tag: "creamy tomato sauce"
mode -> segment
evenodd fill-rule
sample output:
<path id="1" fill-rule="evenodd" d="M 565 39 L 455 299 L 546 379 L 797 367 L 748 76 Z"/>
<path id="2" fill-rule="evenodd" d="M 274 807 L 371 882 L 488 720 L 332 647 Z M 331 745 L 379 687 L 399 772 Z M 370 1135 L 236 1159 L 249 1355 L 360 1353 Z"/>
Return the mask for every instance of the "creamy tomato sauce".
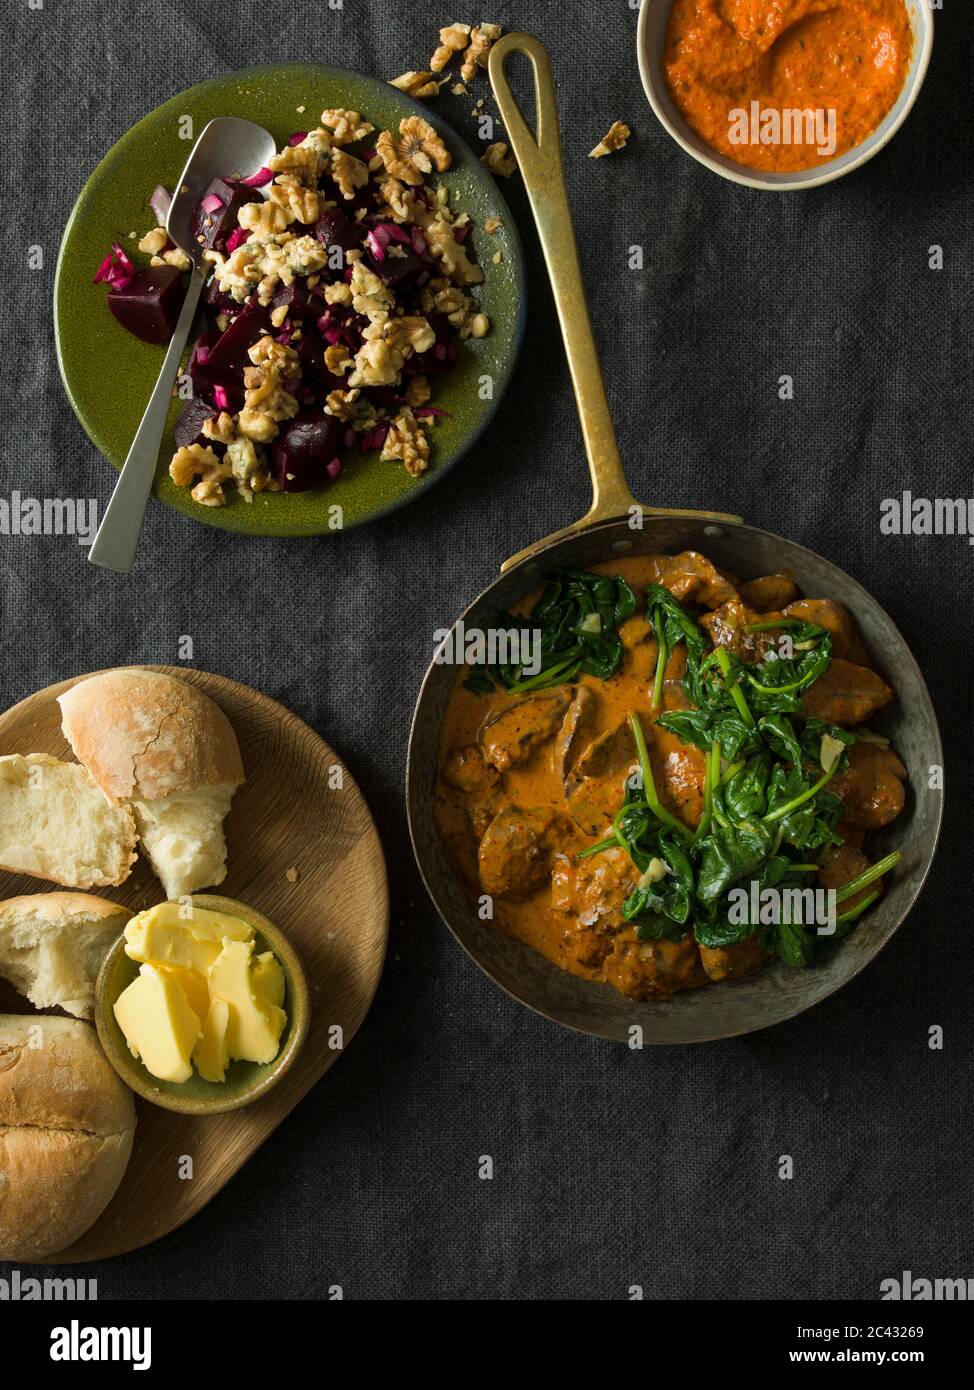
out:
<path id="1" fill-rule="evenodd" d="M 669 20 L 663 66 L 670 95 L 691 128 L 714 150 L 742 165 L 771 172 L 793 172 L 817 166 L 858 146 L 876 129 L 897 100 L 910 66 L 915 38 L 904 0 L 675 0 Z"/>
<path id="2" fill-rule="evenodd" d="M 565 929 L 565 917 L 553 908 L 550 880 L 524 901 L 495 901 L 495 925 L 570 972 L 592 979 L 602 978 L 601 972 L 580 960 Z M 591 689 L 598 697 L 590 735 L 593 739 L 616 728 L 634 708 L 648 712 L 657 656 L 656 643 L 643 641 L 633 646 L 616 675 L 606 683 L 584 674 L 574 683 Z M 462 670 L 441 732 L 441 766 L 453 750 L 478 744 L 482 729 L 492 715 L 510 705 L 512 698 L 501 690 L 490 696 L 476 695 L 463 687 L 470 672 Z M 468 883 L 479 892 L 477 841 L 471 834 L 470 799 L 455 794 L 441 780 L 438 786 L 436 816 L 439 832 Z M 562 814 L 565 808 L 563 784 L 555 774 L 550 756 L 538 756 L 505 771 L 503 801 Z M 652 556 L 592 566 L 594 572 L 623 575 L 634 589 L 643 590 L 658 577 Z M 564 852 L 580 852 L 611 824 L 613 807 L 593 805 L 587 835 L 578 827 L 564 827 Z M 689 755 L 703 776 L 703 756 L 659 729 L 669 752 Z M 689 823 L 700 816 L 699 780 L 687 779 L 686 796 Z M 515 615 L 528 612 L 540 594 L 539 590 L 514 609 Z M 694 985 L 706 982 L 692 971 Z M 627 760 L 635 766 L 636 756 L 633 748 Z M 622 778 L 614 779 L 621 792 Z"/>
<path id="3" fill-rule="evenodd" d="M 435 811 L 437 829 L 475 904 L 491 899 L 494 926 L 576 975 L 606 983 L 635 999 L 654 998 L 759 970 L 769 958 L 755 937 L 719 950 L 699 947 L 691 934 L 680 941 L 640 941 L 621 907 L 640 877 L 628 855 L 618 847 L 579 861 L 578 853 L 604 837 L 623 800 L 625 777 L 638 761 L 627 718 L 634 711 L 643 726 L 657 791 L 665 808 L 692 830 L 703 814 L 704 754 L 659 726 L 658 713 L 690 707 L 683 686 L 687 651 L 678 645 L 666 666 L 660 710 L 652 702 L 658 650 L 642 597 L 636 612 L 618 628 L 625 654 L 616 674 L 606 682 L 587 675 L 525 696 L 497 690 L 485 696 L 464 688 L 470 672 L 462 668 L 441 729 Z M 872 669 L 851 615 L 832 601 L 802 599 L 790 576 L 771 575 L 740 584 L 694 551 L 675 556 L 640 556 L 593 566 L 598 573 L 623 576 L 639 597 L 655 582 L 706 612 L 699 619 L 716 643 L 737 649 L 766 639 L 748 635 L 740 626 L 771 614 L 816 622 L 832 631 L 836 655 L 830 672 L 817 683 L 814 713 L 828 722 L 859 725 L 892 698 L 892 692 Z M 851 881 L 869 863 L 860 850 L 864 829 L 888 824 L 903 808 L 905 769 L 893 752 L 864 744 L 845 777 L 832 784 L 847 806 L 846 845 L 822 862 L 821 881 L 831 887 Z M 515 608 L 514 617 L 531 611 L 537 592 Z"/>

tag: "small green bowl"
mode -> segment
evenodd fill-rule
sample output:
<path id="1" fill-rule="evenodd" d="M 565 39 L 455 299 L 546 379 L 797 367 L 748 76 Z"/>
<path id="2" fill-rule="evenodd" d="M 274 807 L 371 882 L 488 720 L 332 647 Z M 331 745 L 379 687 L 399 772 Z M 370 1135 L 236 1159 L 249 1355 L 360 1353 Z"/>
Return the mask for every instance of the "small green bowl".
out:
<path id="1" fill-rule="evenodd" d="M 268 1064 L 232 1060 L 223 1083 L 208 1082 L 194 1069 L 192 1077 L 182 1084 L 156 1079 L 131 1052 L 114 1015 L 114 1002 L 139 973 L 139 963 L 126 956 L 124 935 L 119 937 L 105 957 L 96 982 L 95 1021 L 99 1038 L 108 1060 L 125 1083 L 142 1098 L 158 1106 L 178 1113 L 202 1115 L 223 1113 L 249 1105 L 269 1092 L 291 1069 L 307 1034 L 310 1016 L 310 997 L 303 969 L 292 945 L 278 928 L 258 912 L 237 900 L 211 895 L 194 895 L 193 902 L 198 907 L 234 916 L 255 929 L 258 950 L 271 950 L 284 968 L 286 1024 L 277 1056 Z"/>

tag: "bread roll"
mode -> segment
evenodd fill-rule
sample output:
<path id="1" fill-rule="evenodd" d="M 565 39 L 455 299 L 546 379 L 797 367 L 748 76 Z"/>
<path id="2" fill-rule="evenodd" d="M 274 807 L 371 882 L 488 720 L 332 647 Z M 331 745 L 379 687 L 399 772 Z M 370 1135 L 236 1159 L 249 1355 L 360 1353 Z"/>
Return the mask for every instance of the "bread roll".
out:
<path id="1" fill-rule="evenodd" d="M 91 895 L 68 892 L 56 892 L 17 897 L 0 903 L 0 975 L 14 985 L 38 1010 L 58 1006 L 79 1018 L 89 1018 L 93 1015 L 95 979 L 105 954 L 122 931 L 132 913 L 120 905 Z"/>
<path id="2" fill-rule="evenodd" d="M 0 1260 L 34 1261 L 67 1248 L 94 1223 L 111 1200 L 126 1170 L 132 1148 L 135 1120 L 132 1095 L 106 1061 L 93 1028 L 83 1022 L 46 1015 L 0 1016 Z"/>
<path id="3" fill-rule="evenodd" d="M 127 879 L 135 861 L 136 823 L 130 807 L 111 805 L 90 774 L 82 767 L 42 754 L 0 756 L 0 869 L 45 879 L 73 888 L 116 885 Z"/>
<path id="4" fill-rule="evenodd" d="M 234 792 L 244 779 L 239 747 L 231 725 L 217 705 L 189 683 L 161 673 L 132 669 L 109 672 L 84 680 L 59 697 L 63 730 L 75 753 L 112 801 L 132 803 L 141 840 L 169 899 L 222 883 L 226 875 L 226 848 L 222 825 Z"/>

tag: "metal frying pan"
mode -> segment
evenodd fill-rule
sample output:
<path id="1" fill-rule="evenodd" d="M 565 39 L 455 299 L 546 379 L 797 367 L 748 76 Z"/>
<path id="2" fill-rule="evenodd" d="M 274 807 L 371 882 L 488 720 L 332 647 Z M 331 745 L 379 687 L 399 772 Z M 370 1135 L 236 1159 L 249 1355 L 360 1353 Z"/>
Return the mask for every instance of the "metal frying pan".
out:
<path id="1" fill-rule="evenodd" d="M 904 859 L 887 881 L 887 892 L 850 935 L 818 964 L 800 971 L 776 962 L 757 975 L 689 991 L 665 1002 L 635 1003 L 609 987 L 576 978 L 482 921 L 441 845 L 433 820 L 440 731 L 457 675 L 453 665 L 432 663 L 424 679 L 413 719 L 407 761 L 407 809 L 415 856 L 430 896 L 458 941 L 484 971 L 516 999 L 556 1022 L 609 1039 L 628 1040 L 637 1023 L 646 1043 L 684 1043 L 710 1040 L 753 1031 L 795 1016 L 840 988 L 876 956 L 911 910 L 933 861 L 942 815 L 942 792 L 929 789 L 929 768 L 943 765 L 937 721 L 922 675 L 892 619 L 860 585 L 837 566 L 804 547 L 724 514 L 639 507 L 625 483 L 586 304 L 566 193 L 551 67 L 544 47 L 530 35 L 514 33 L 499 41 L 492 50 L 488 73 L 527 188 L 551 279 L 577 400 L 593 489 L 593 506 L 578 523 L 528 547 L 503 565 L 501 575 L 459 618 L 467 630 L 495 627 L 498 615 L 538 589 L 547 571 L 562 566 L 584 568 L 622 556 L 695 550 L 705 553 L 721 568 L 746 578 L 787 571 L 805 595 L 837 599 L 855 616 L 877 666 L 898 697 L 877 723 L 894 743 L 910 774 L 907 810 L 873 840 L 876 857 L 899 847 Z M 525 54 L 532 64 L 536 83 L 537 137 L 531 134 L 505 77 L 504 66 L 512 53 Z M 632 508 L 642 517 L 641 530 L 631 527 Z"/>

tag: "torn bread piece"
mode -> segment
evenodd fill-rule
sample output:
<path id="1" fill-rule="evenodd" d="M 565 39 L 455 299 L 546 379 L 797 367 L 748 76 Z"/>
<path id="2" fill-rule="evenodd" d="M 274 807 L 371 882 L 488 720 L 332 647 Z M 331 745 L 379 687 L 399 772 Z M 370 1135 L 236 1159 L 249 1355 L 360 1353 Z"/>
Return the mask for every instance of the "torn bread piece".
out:
<path id="1" fill-rule="evenodd" d="M 0 870 L 34 876 L 72 888 L 118 885 L 127 880 L 136 857 L 136 824 L 131 808 L 110 804 L 87 769 L 44 754 L 0 756 Z"/>
<path id="2" fill-rule="evenodd" d="M 81 681 L 59 697 L 63 731 L 74 752 L 113 803 L 131 803 L 141 841 L 169 900 L 220 884 L 226 876 L 226 846 L 223 825 L 233 794 L 245 778 L 238 743 L 229 721 L 217 705 L 190 683 L 158 672 L 135 668 L 107 672 Z"/>
<path id="3" fill-rule="evenodd" d="M 78 1018 L 93 1017 L 96 978 L 104 957 L 132 914 L 120 904 L 96 896 L 74 892 L 53 892 L 16 897 L 0 903 L 0 974 L 41 1011 L 57 1006 Z"/>

